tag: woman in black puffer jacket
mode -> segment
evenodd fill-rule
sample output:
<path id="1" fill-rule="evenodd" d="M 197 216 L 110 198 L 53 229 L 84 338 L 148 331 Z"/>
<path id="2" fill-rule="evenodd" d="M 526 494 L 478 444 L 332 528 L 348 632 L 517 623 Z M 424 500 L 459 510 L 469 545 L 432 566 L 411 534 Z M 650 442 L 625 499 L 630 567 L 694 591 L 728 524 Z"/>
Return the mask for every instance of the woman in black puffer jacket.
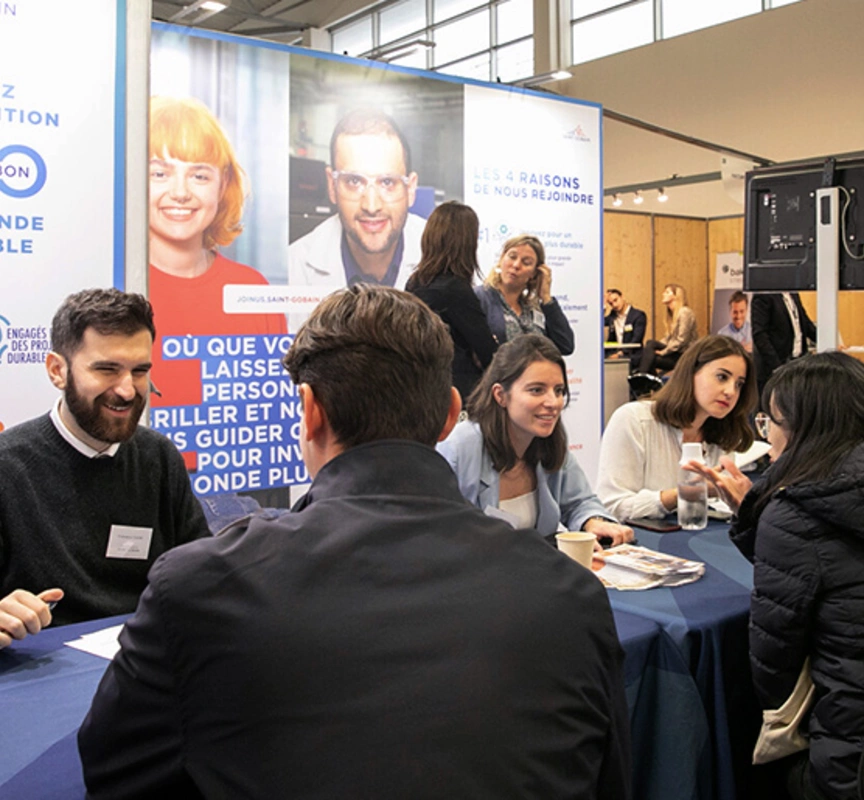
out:
<path id="1" fill-rule="evenodd" d="M 803 726 L 810 739 L 809 749 L 768 765 L 795 800 L 858 800 L 857 771 L 864 746 L 864 365 L 844 353 L 832 352 L 803 357 L 774 372 L 763 393 L 763 407 L 771 409 L 768 436 L 776 459 L 761 482 L 754 485 L 726 459 L 722 470 L 700 469 L 739 514 L 730 534 L 742 553 L 754 563 L 754 588 L 751 601 L 750 644 L 752 676 L 763 709 L 778 709 L 792 692 L 805 660 L 809 655 L 816 699 Z"/>

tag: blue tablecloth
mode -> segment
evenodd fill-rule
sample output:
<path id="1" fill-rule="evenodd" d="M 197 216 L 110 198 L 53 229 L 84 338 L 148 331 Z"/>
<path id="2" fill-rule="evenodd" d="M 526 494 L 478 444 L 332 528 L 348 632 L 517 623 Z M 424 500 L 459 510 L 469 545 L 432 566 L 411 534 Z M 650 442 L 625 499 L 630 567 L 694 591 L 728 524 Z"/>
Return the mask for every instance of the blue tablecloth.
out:
<path id="1" fill-rule="evenodd" d="M 50 629 L 0 651 L 0 777 L 0 800 L 83 800 L 85 793 L 76 742 L 77 731 L 108 663 L 106 660 L 63 645 L 67 642 L 100 629 L 123 622 L 124 616 Z"/>
<path id="2" fill-rule="evenodd" d="M 635 592 L 609 591 L 610 601 L 616 612 L 626 612 L 657 623 L 665 636 L 659 644 L 674 649 L 686 665 L 698 691 L 703 715 L 710 738 L 710 750 L 702 761 L 702 770 L 691 790 L 674 796 L 704 800 L 738 800 L 746 797 L 750 761 L 761 718 L 750 677 L 747 630 L 750 592 L 752 588 L 752 567 L 728 539 L 728 525 L 713 521 L 706 530 L 659 534 L 640 530 L 636 533 L 642 546 L 706 563 L 706 573 L 699 581 L 684 586 Z M 666 709 L 658 709 L 654 717 L 665 728 L 672 728 L 672 720 L 666 718 Z M 687 736 L 687 731 L 675 731 L 674 735 Z"/>
<path id="3" fill-rule="evenodd" d="M 609 592 L 619 637 L 625 652 L 625 682 L 631 721 L 636 800 L 733 800 L 737 773 L 748 761 L 753 742 L 735 743 L 743 714 L 735 711 L 736 701 L 754 710 L 747 658 L 746 624 L 751 570 L 726 539 L 726 527 L 714 526 L 706 532 L 657 535 L 640 531 L 640 541 L 648 547 L 707 562 L 708 568 L 702 581 L 687 586 L 643 592 Z M 66 647 L 62 643 L 123 620 L 118 618 L 47 630 L 0 652 L 0 800 L 83 800 L 85 795 L 75 736 L 107 664 L 103 659 Z"/>
<path id="4" fill-rule="evenodd" d="M 77 732 L 108 661 L 65 646 L 63 642 L 122 621 L 123 617 L 46 630 L 0 652 L 0 771 L 0 800 L 83 800 L 85 793 L 76 743 Z M 616 627 L 625 653 L 625 680 L 634 730 L 634 759 L 641 775 L 638 783 L 650 789 L 638 797 L 667 800 L 678 795 L 668 793 L 670 777 L 695 770 L 687 764 L 694 748 L 699 749 L 708 738 L 704 731 L 689 731 L 682 742 L 657 748 L 664 738 L 656 713 L 673 714 L 676 728 L 683 724 L 698 726 L 699 699 L 682 658 L 675 659 L 675 647 L 658 646 L 662 633 L 656 622 L 624 612 L 615 612 Z"/>

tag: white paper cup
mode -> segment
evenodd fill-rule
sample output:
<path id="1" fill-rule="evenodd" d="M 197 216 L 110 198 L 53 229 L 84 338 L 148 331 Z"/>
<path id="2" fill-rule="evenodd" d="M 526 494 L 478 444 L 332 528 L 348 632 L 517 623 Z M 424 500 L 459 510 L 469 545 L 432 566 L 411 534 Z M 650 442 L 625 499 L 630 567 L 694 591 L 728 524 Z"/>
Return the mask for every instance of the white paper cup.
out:
<path id="1" fill-rule="evenodd" d="M 586 568 L 591 569 L 595 539 L 595 534 L 583 531 L 573 532 L 564 532 L 556 534 L 557 547 L 562 552 Z"/>

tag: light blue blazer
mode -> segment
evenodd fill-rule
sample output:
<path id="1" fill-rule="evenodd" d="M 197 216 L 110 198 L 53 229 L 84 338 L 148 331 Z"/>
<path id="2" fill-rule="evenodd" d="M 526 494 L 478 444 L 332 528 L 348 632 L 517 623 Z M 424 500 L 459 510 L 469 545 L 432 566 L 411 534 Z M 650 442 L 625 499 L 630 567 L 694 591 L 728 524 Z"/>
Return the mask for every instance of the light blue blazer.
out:
<path id="1" fill-rule="evenodd" d="M 552 537 L 561 524 L 568 530 L 580 530 L 586 521 L 593 517 L 601 517 L 616 522 L 593 492 L 574 456 L 568 452 L 564 465 L 558 472 L 550 473 L 537 464 L 538 515 L 535 527 L 544 537 Z M 456 475 L 461 493 L 468 501 L 484 511 L 487 507 L 498 508 L 499 498 L 499 474 L 493 467 L 490 455 L 483 445 L 482 433 L 476 423 L 465 421 L 458 424 L 447 439 L 437 445 L 437 450 L 448 462 Z"/>

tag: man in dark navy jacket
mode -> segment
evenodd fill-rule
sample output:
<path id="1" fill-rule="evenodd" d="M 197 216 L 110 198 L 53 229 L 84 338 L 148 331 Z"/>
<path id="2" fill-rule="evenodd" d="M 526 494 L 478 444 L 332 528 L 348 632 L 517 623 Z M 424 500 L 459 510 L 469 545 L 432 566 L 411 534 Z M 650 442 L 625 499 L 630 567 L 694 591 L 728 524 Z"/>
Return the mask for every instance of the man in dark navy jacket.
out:
<path id="1" fill-rule="evenodd" d="M 421 301 L 400 291 L 361 284 L 326 298 L 302 328 L 284 361 L 302 401 L 301 448 L 314 483 L 292 512 L 242 521 L 217 537 L 176 549 L 156 562 L 137 612 L 120 635 L 122 648 L 106 673 L 79 737 L 85 780 L 92 798 L 158 797 L 319 798 L 519 798 L 629 798 L 630 792 L 628 724 L 622 677 L 622 654 L 605 590 L 592 574 L 546 544 L 540 536 L 486 516 L 463 499 L 448 463 L 432 448 L 454 425 L 462 405 L 451 383 L 452 341 L 444 325 Z"/>
<path id="2" fill-rule="evenodd" d="M 606 301 L 611 310 L 604 320 L 604 324 L 607 330 L 606 341 L 612 343 L 637 344 L 641 347 L 643 343 L 647 325 L 647 318 L 645 312 L 635 308 L 626 301 L 619 289 L 612 288 L 606 291 Z M 630 357 L 636 354 L 636 350 L 631 350 L 626 353 L 622 350 L 612 347 L 608 347 L 605 354 L 606 358 L 619 358 Z"/>

